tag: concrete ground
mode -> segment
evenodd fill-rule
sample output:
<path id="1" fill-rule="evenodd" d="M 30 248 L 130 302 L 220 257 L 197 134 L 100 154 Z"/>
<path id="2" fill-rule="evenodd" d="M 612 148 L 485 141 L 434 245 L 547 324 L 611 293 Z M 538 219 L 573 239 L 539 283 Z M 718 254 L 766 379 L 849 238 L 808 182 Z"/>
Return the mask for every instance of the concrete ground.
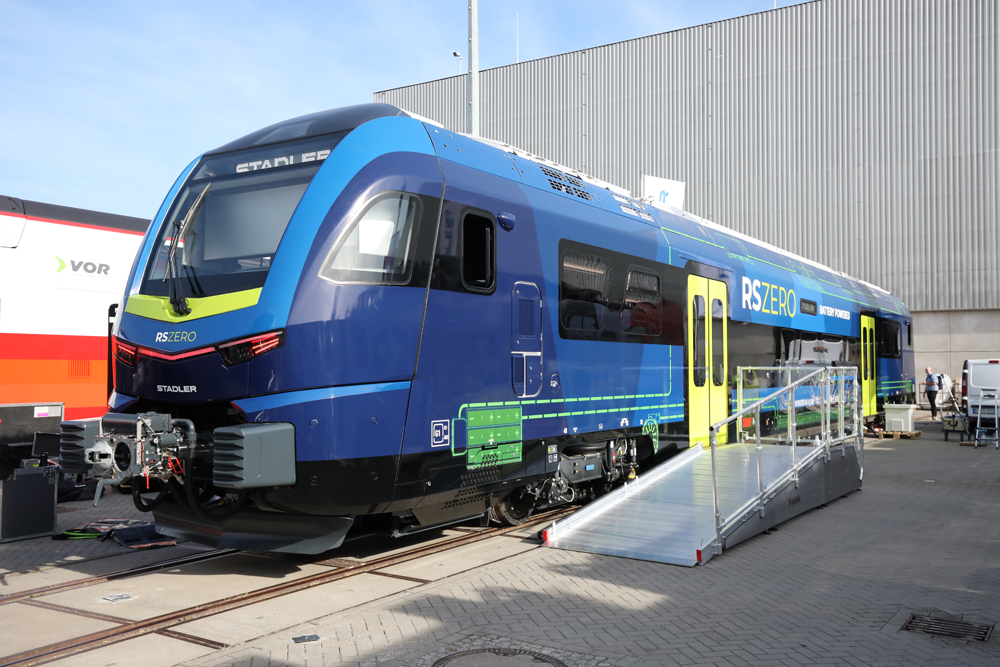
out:
<path id="1" fill-rule="evenodd" d="M 994 449 L 975 449 L 943 440 L 939 422 L 922 422 L 923 437 L 916 440 L 867 440 L 864 489 L 788 522 L 775 532 L 750 539 L 700 567 L 686 568 L 541 547 L 527 535 L 507 535 L 178 626 L 174 636 L 150 635 L 52 663 L 56 665 L 109 665 L 140 661 L 148 667 L 181 663 L 188 666 L 384 665 L 390 667 L 431 666 L 461 652 L 490 648 L 493 652 L 451 661 L 450 666 L 532 664 L 531 652 L 576 667 L 672 665 L 1000 665 L 1000 636 L 985 643 L 932 637 L 899 629 L 912 612 L 986 623 L 1000 622 L 1000 453 Z M 52 604 L 106 614 L 104 618 L 139 618 L 202 600 L 309 574 L 319 565 L 245 555 L 173 569 L 150 579 L 140 578 L 48 597 Z M 26 607 L 39 619 L 13 619 L 11 624 L 57 628 L 59 610 Z M 119 591 L 133 596 L 122 602 L 109 602 L 104 596 Z M 95 617 L 64 616 L 80 624 L 97 624 Z M 296 644 L 294 639 L 312 635 L 317 639 Z"/>
<path id="2" fill-rule="evenodd" d="M 378 601 L 295 626 L 185 663 L 198 666 L 237 665 L 431 665 L 439 658 L 477 646 L 511 647 L 548 653 L 568 665 L 1000 665 L 1000 637 L 985 643 L 940 638 L 899 630 L 910 613 L 944 614 L 975 622 L 1000 622 L 1000 452 L 944 443 L 939 424 L 925 422 L 920 440 L 868 440 L 864 490 L 794 519 L 770 535 L 754 537 L 701 567 L 686 568 L 538 547 L 463 573 L 438 579 L 431 566 L 408 565 L 409 576 L 435 579 Z M 295 644 L 292 637 L 317 634 L 318 641 Z M 277 615 L 271 619 L 274 629 L 283 623 Z M 462 562 L 459 551 L 450 558 Z"/>

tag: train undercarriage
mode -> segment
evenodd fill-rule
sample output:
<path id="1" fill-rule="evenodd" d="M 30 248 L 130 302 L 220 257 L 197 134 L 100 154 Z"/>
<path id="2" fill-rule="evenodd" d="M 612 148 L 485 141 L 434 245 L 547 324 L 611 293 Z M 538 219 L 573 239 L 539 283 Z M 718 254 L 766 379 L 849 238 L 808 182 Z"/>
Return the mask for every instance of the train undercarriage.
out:
<path id="1" fill-rule="evenodd" d="M 137 509 L 153 513 L 161 532 L 213 546 L 315 554 L 338 546 L 346 539 L 376 533 L 403 536 L 478 517 L 484 524 L 491 521 L 510 526 L 519 525 L 538 511 L 597 498 L 624 481 L 635 479 L 640 465 L 667 458 L 666 448 L 655 455 L 650 436 L 619 431 L 534 442 L 547 451 L 557 451 L 558 465 L 554 472 L 502 479 L 500 470 L 479 470 L 478 483 L 424 497 L 405 499 L 385 498 L 364 510 L 341 514 L 336 490 L 325 486 L 329 504 L 306 513 L 300 507 L 289 507 L 284 500 L 295 486 L 320 486 L 317 477 L 297 474 L 294 426 L 285 423 L 237 424 L 199 432 L 192 421 L 157 412 L 134 414 L 108 413 L 103 419 L 64 423 L 61 438 L 61 459 L 65 472 L 96 475 L 100 487 L 110 486 L 116 493 L 131 494 Z"/>

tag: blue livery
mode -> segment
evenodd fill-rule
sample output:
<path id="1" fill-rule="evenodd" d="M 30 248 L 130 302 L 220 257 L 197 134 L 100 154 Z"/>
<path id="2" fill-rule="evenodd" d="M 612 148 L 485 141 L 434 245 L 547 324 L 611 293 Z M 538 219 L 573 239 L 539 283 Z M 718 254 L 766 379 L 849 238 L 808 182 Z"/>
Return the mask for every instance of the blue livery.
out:
<path id="1" fill-rule="evenodd" d="M 240 532 L 239 546 L 273 545 L 274 516 L 343 517 L 336 530 L 385 529 L 397 534 L 485 513 L 505 523 L 518 523 L 539 508 L 592 496 L 689 446 L 702 444 L 709 424 L 725 418 L 735 398 L 739 366 L 853 365 L 863 369 L 867 417 L 878 420 L 880 405 L 914 396 L 912 318 L 903 303 L 887 292 L 677 210 L 660 210 L 572 171 L 508 148 L 449 132 L 388 105 L 372 104 L 318 113 L 276 124 L 199 157 L 181 174 L 146 233 L 114 329 L 114 414 L 166 414 L 193 424 L 192 443 L 164 475 L 165 501 L 155 512 L 159 523 L 192 539 L 222 545 L 221 535 Z M 248 471 L 270 455 L 294 457 L 295 483 L 253 485 Z M 221 498 L 232 510 L 217 517 L 192 503 Z M 313 536 L 299 545 L 290 537 L 286 550 L 317 550 Z"/>

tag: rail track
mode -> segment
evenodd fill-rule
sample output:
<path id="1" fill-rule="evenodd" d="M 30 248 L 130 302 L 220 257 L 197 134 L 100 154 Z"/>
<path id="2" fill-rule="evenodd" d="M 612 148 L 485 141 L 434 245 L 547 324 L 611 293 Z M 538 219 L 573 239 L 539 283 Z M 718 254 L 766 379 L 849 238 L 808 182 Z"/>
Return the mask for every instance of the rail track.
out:
<path id="1" fill-rule="evenodd" d="M 1 596 L 0 597 L 0 606 L 26 600 L 37 597 L 127 578 L 174 567 L 205 561 L 237 553 L 237 549 L 216 549 L 198 553 L 104 574 L 87 577 Z"/>
<path id="2" fill-rule="evenodd" d="M 138 621 L 92 613 L 48 603 L 37 598 L 50 594 L 144 574 L 167 568 L 222 557 L 238 551 L 230 549 L 215 550 L 130 569 L 25 591 L 0 598 L 0 604 L 19 602 L 56 611 L 80 614 L 120 624 L 114 627 L 0 658 L 0 667 L 28 667 L 42 664 L 148 634 L 155 633 L 219 649 L 227 645 L 178 632 L 171 628 L 188 622 L 266 601 L 275 598 L 420 558 L 555 520 L 575 510 L 571 507 L 538 514 L 518 526 L 487 528 L 428 544 L 419 545 L 400 553 L 355 563 L 338 560 L 338 566 L 328 571 L 238 594 Z"/>

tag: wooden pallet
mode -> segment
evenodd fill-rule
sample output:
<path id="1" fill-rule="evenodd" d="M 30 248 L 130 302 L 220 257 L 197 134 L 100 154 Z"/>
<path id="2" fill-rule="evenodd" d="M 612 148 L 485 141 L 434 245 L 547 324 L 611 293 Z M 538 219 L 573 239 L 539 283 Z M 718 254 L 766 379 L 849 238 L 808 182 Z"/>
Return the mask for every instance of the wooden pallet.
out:
<path id="1" fill-rule="evenodd" d="M 902 438 L 907 439 L 914 439 L 922 437 L 922 430 L 916 430 L 914 431 L 879 431 L 873 435 L 879 439 L 898 439 Z"/>

